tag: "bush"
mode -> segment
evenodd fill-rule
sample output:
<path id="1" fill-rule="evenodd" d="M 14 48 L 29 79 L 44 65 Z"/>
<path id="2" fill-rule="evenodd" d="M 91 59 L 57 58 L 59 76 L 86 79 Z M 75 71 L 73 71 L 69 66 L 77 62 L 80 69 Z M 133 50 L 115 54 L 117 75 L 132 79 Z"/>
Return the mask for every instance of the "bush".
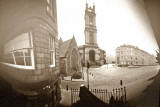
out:
<path id="1" fill-rule="evenodd" d="M 82 73 L 80 72 L 75 72 L 72 76 L 73 79 L 78 79 L 82 78 Z"/>
<path id="2" fill-rule="evenodd" d="M 98 66 L 101 66 L 101 63 L 100 62 L 96 62 L 97 67 Z"/>

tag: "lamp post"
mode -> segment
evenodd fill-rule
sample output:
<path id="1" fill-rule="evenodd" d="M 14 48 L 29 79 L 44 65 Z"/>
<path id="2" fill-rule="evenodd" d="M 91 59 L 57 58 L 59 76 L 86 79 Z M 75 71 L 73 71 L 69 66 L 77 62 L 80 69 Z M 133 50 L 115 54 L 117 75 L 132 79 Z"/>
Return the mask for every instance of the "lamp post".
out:
<path id="1" fill-rule="evenodd" d="M 89 71 L 90 65 L 88 61 L 87 62 L 87 77 L 88 89 L 89 91 Z"/>
<path id="2" fill-rule="evenodd" d="M 85 65 L 83 61 L 81 61 L 82 71 L 83 76 L 82 74 L 83 78 L 84 81 L 84 73 L 83 68 Z"/>
<path id="3" fill-rule="evenodd" d="M 87 67 L 87 78 L 88 90 L 89 88 L 89 72 Z"/>

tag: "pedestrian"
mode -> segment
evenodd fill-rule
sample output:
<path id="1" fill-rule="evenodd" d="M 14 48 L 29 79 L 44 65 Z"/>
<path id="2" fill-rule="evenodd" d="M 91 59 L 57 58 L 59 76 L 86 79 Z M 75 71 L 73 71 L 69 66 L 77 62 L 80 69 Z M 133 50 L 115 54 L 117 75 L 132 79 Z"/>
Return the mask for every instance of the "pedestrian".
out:
<path id="1" fill-rule="evenodd" d="M 113 96 L 112 95 L 109 101 L 109 103 L 110 107 L 115 107 L 115 102 L 116 102 Z"/>
<path id="2" fill-rule="evenodd" d="M 68 83 L 66 86 L 66 90 L 68 91 Z"/>
<path id="3" fill-rule="evenodd" d="M 89 71 L 88 71 L 90 66 L 88 60 L 87 62 L 87 78 L 88 88 L 89 90 Z"/>
<path id="4" fill-rule="evenodd" d="M 88 61 L 87 62 L 87 72 L 90 67 L 90 65 Z"/>
<path id="5" fill-rule="evenodd" d="M 122 86 L 123 85 L 123 81 L 121 79 L 120 81 L 120 85 Z"/>

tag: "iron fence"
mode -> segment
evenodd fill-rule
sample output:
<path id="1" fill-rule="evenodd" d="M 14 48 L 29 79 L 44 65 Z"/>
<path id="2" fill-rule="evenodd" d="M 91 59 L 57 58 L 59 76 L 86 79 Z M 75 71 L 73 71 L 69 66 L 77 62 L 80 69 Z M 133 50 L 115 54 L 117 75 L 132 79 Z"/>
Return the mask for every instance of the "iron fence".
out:
<path id="1" fill-rule="evenodd" d="M 111 91 L 109 91 L 106 89 L 90 89 L 90 92 L 102 101 L 109 104 L 112 96 L 115 100 L 116 101 L 123 101 L 125 103 L 127 99 L 126 96 L 126 87 L 122 87 L 120 88 L 115 88 Z M 79 93 L 80 93 L 80 89 L 75 89 L 71 88 L 71 104 L 75 103 L 80 100 Z"/>

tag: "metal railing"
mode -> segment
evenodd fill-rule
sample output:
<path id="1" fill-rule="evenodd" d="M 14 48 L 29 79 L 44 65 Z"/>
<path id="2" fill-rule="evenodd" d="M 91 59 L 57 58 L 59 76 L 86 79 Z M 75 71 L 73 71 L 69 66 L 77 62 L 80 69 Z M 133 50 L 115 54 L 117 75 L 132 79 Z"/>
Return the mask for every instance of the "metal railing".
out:
<path id="1" fill-rule="evenodd" d="M 116 100 L 114 101 L 123 101 L 125 103 L 127 101 L 126 94 L 126 87 L 122 87 L 120 88 L 116 88 L 111 91 L 109 91 L 106 89 L 90 89 L 90 92 L 99 99 L 105 103 L 109 104 L 112 97 Z M 80 100 L 80 89 L 75 89 L 71 88 L 71 104 L 75 103 Z M 82 94 L 84 94 L 84 96 L 88 93 L 87 91 L 85 93 L 81 93 Z"/>

